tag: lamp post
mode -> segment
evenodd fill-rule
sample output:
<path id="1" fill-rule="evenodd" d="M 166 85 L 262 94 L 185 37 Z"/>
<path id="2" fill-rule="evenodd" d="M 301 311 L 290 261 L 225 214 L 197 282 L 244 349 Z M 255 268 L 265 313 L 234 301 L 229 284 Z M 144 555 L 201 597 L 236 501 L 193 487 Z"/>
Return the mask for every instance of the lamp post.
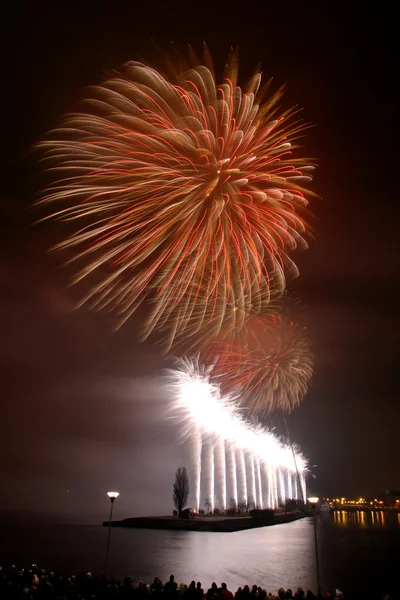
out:
<path id="1" fill-rule="evenodd" d="M 319 497 L 309 497 L 308 500 L 312 507 L 313 511 L 314 536 L 316 562 L 317 582 L 318 594 L 321 594 L 320 576 L 319 567 L 318 543 L 317 540 L 316 517 L 316 506 L 319 500 Z"/>
<path id="2" fill-rule="evenodd" d="M 107 569 L 109 550 L 110 546 L 111 528 L 113 511 L 113 507 L 115 499 L 120 495 L 119 492 L 113 491 L 108 491 L 107 494 L 110 500 L 111 504 L 110 515 L 108 527 L 108 532 L 106 552 L 105 558 L 104 573 L 105 577 L 107 574 Z"/>

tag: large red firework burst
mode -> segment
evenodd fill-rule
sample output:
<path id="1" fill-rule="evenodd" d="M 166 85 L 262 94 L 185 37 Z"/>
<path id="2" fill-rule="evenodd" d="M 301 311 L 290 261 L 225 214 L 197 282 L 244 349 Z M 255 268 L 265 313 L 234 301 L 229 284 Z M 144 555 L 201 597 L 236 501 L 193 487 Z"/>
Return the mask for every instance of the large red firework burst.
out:
<path id="1" fill-rule="evenodd" d="M 306 393 L 313 374 L 313 360 L 309 342 L 306 337 L 304 330 L 293 322 L 281 316 L 267 314 L 251 318 L 240 331 L 227 340 L 213 343 L 211 355 L 216 361 L 213 371 L 225 392 L 235 392 L 251 413 L 265 414 L 275 411 L 290 412 L 298 406 Z"/>
<path id="2" fill-rule="evenodd" d="M 56 208 L 51 218 L 72 224 L 73 232 L 58 248 L 72 248 L 75 259 L 84 259 L 74 281 L 94 275 L 94 282 L 86 299 L 93 307 L 115 309 L 120 324 L 127 320 L 145 299 L 149 307 L 142 336 L 147 337 L 154 329 L 166 332 L 168 348 L 177 337 L 197 332 L 205 325 L 217 332 L 224 322 L 237 327 L 236 313 L 244 316 L 264 310 L 272 294 L 278 295 L 284 290 L 286 274 L 296 274 L 296 267 L 287 255 L 296 248 L 306 246 L 303 236 L 306 229 L 302 213 L 307 204 L 304 182 L 308 182 L 313 168 L 303 158 L 293 158 L 294 141 L 305 126 L 295 119 L 295 110 L 282 111 L 278 106 L 283 90 L 270 94 L 267 86 L 260 88 L 261 74 L 257 72 L 243 88 L 237 86 L 237 61 L 232 55 L 220 84 L 216 83 L 212 69 L 201 64 L 167 76 L 140 62 L 130 62 L 110 79 L 91 90 L 83 112 L 70 115 L 42 146 L 58 179 L 46 192 L 43 200 Z"/>

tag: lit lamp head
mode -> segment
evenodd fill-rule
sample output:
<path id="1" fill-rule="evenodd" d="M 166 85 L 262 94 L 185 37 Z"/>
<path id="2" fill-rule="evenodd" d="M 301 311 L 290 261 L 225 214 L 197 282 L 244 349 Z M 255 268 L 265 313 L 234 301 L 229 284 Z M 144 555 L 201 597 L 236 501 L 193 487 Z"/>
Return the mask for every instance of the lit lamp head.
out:
<path id="1" fill-rule="evenodd" d="M 309 497 L 308 500 L 310 504 L 311 504 L 314 509 L 319 500 L 319 497 Z"/>
<path id="2" fill-rule="evenodd" d="M 107 494 L 110 499 L 111 502 L 114 502 L 116 498 L 120 495 L 120 493 L 115 491 L 108 491 Z"/>

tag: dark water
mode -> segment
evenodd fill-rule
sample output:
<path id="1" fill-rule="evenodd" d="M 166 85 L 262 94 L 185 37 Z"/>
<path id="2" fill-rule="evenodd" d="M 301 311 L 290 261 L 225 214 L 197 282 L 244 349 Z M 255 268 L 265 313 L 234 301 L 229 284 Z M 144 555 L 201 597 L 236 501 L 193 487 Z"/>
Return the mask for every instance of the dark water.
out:
<path id="1" fill-rule="evenodd" d="M 292 523 L 234 533 L 178 532 L 148 530 L 112 529 L 109 574 L 118 577 L 130 576 L 134 581 L 143 580 L 150 583 L 156 575 L 165 581 L 172 572 L 178 581 L 200 580 L 207 588 L 214 580 L 218 583 L 225 580 L 233 591 L 240 585 L 256 583 L 275 593 L 282 586 L 294 589 L 300 586 L 316 590 L 316 576 L 313 523 L 310 517 Z M 319 517 L 317 522 L 322 590 L 339 588 L 349 595 L 362 598 L 381 598 L 388 593 L 397 598 L 400 585 L 400 515 L 381 513 L 363 513 L 353 514 L 341 513 Z M 2 522 L 0 544 L 0 564 L 14 562 L 18 564 L 35 563 L 71 573 L 85 570 L 100 574 L 103 568 L 107 529 L 96 525 L 81 525 L 43 521 L 32 521 L 13 518 Z"/>

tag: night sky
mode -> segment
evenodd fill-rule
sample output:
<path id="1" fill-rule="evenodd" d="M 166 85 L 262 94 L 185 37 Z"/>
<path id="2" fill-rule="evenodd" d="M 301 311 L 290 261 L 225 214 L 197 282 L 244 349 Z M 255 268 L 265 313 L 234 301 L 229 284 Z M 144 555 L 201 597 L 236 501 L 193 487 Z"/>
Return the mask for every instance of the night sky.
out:
<path id="1" fill-rule="evenodd" d="M 232 45 L 239 44 L 242 83 L 260 60 L 266 77 L 273 76 L 277 86 L 288 83 L 284 106 L 301 105 L 305 119 L 315 124 L 304 139 L 308 155 L 317 158 L 319 166 L 312 189 L 322 198 L 313 200 L 315 237 L 307 251 L 293 256 L 302 274 L 288 286 L 296 304 L 295 315 L 307 328 L 315 352 L 316 374 L 309 394 L 288 420 L 292 435 L 309 458 L 316 478 L 310 482 L 310 490 L 322 496 L 375 494 L 387 488 L 400 489 L 397 442 L 400 414 L 398 399 L 398 352 L 399 316 L 395 293 L 399 270 L 397 246 L 398 215 L 397 154 L 398 122 L 396 24 L 395 3 L 379 2 L 369 14 L 351 9 L 351 2 L 180 2 L 123 2 L 16 3 L 1 24 L 2 61 L 1 228 L 0 244 L 1 306 L 1 363 L 0 508 L 97 516 L 107 509 L 104 492 L 112 486 L 121 490 L 118 515 L 170 512 L 174 470 L 186 460 L 179 438 L 179 428 L 164 420 L 165 393 L 159 380 L 166 363 L 155 346 L 137 343 L 140 314 L 115 334 L 112 316 L 73 309 L 82 291 L 68 286 L 71 271 L 63 267 L 63 256 L 47 250 L 63 236 L 55 224 L 32 226 L 38 216 L 31 207 L 44 183 L 40 156 L 31 147 L 60 122 L 64 113 L 75 109 L 87 85 L 95 84 L 127 60 L 152 57 L 152 38 L 167 49 L 170 39 L 183 50 L 188 42 L 200 50 L 203 39 L 209 44 L 219 71 Z M 274 416 L 279 430 L 280 416 Z"/>

